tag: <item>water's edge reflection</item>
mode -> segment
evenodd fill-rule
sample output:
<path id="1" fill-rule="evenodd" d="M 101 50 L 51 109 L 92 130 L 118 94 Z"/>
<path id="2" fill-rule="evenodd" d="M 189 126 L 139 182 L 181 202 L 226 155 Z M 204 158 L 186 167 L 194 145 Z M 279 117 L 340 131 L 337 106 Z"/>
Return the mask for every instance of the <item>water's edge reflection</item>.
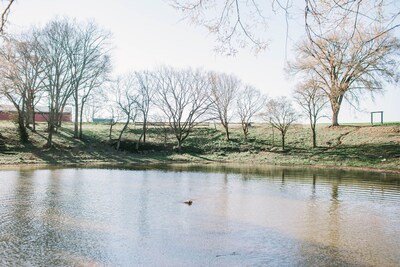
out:
<path id="1" fill-rule="evenodd" d="M 64 169 L 60 168 L 11 171 L 0 171 L 0 265 L 97 265 L 126 266 L 136 265 L 187 266 L 230 266 L 257 265 L 280 266 L 285 265 L 308 266 L 312 265 L 381 266 L 397 266 L 400 262 L 400 256 L 397 250 L 400 244 L 400 176 L 393 174 L 267 166 L 239 165 L 184 165 L 137 166 L 133 169 L 112 169 L 106 168 L 86 169 L 78 168 Z M 191 206 L 183 205 L 182 201 L 190 197 L 195 203 Z"/>

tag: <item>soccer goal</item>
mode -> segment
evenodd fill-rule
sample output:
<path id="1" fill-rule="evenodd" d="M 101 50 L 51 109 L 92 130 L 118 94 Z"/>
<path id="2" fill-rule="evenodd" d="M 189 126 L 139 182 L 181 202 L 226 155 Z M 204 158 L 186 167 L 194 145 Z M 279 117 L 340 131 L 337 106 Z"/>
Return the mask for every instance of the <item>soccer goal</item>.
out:
<path id="1" fill-rule="evenodd" d="M 383 124 L 383 111 L 373 111 L 375 112 L 371 112 L 371 124 L 374 125 L 374 118 L 376 117 L 380 117 L 380 125 L 381 124 Z M 379 115 L 380 113 L 380 116 Z"/>

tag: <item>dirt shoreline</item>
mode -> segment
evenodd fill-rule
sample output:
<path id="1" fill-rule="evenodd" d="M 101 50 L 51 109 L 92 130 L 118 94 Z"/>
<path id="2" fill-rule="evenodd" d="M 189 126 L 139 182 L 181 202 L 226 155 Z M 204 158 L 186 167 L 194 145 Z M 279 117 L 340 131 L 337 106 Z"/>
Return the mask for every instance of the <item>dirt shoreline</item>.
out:
<path id="1" fill-rule="evenodd" d="M 393 169 L 385 169 L 364 167 L 346 166 L 341 166 L 318 164 L 287 164 L 283 163 L 281 164 L 266 162 L 242 162 L 226 160 L 197 160 L 193 161 L 183 160 L 156 160 L 152 159 L 148 162 L 138 162 L 134 161 L 128 162 L 110 162 L 112 161 L 104 162 L 99 161 L 97 162 L 86 162 L 76 163 L 72 162 L 54 163 L 20 163 L 6 164 L 0 163 L 0 170 L 24 169 L 37 168 L 46 168 L 51 167 L 64 168 L 62 167 L 69 168 L 74 167 L 78 168 L 82 167 L 87 168 L 100 167 L 113 167 L 118 168 L 125 167 L 144 166 L 148 165 L 150 166 L 182 164 L 196 164 L 201 165 L 212 164 L 233 165 L 231 164 L 246 165 L 251 165 L 262 164 L 266 166 L 288 167 L 299 168 L 311 168 L 322 169 L 326 168 L 339 170 L 371 172 L 380 173 L 400 174 L 400 169 L 397 170 Z"/>

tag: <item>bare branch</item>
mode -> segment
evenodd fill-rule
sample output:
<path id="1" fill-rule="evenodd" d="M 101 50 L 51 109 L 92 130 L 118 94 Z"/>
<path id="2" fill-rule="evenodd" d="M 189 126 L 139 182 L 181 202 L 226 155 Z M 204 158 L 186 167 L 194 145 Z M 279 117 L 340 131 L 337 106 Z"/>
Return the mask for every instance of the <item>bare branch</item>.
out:
<path id="1" fill-rule="evenodd" d="M 206 75 L 200 70 L 194 70 L 190 69 L 180 70 L 174 69 L 170 67 L 162 67 L 157 72 L 157 105 L 168 119 L 170 126 L 174 133 L 177 140 L 178 150 L 181 151 L 182 143 L 189 135 L 195 126 L 200 122 L 202 117 L 211 105 L 210 98 L 210 85 Z"/>
<path id="2" fill-rule="evenodd" d="M 266 102 L 266 98 L 259 90 L 252 86 L 246 85 L 239 93 L 240 97 L 237 100 L 237 112 L 239 116 L 245 140 L 247 139 L 249 132 L 249 128 L 251 121 L 256 114 L 263 108 Z"/>
<path id="3" fill-rule="evenodd" d="M 262 115 L 264 119 L 270 122 L 273 127 L 277 129 L 281 132 L 282 142 L 282 150 L 285 150 L 285 137 L 287 132 L 289 128 L 298 118 L 298 116 L 296 112 L 293 108 L 291 103 L 289 99 L 285 97 L 281 97 L 269 100 L 267 104 L 267 108 L 266 112 Z"/>
<path id="4" fill-rule="evenodd" d="M 12 4 L 16 1 L 14 0 L 8 0 L 8 4 L 5 7 L 2 13 L 1 14 L 0 30 L 0 34 L 2 34 L 4 31 L 5 25 L 8 19 L 8 16 L 10 12 Z"/>
<path id="5" fill-rule="evenodd" d="M 211 90 L 212 106 L 211 104 L 210 109 L 212 116 L 217 118 L 221 123 L 225 130 L 226 140 L 230 140 L 229 133 L 229 123 L 233 115 L 233 111 L 236 98 L 241 85 L 240 81 L 236 76 L 219 73 L 211 72 L 213 73 L 209 73 L 209 81 L 211 85 Z"/>

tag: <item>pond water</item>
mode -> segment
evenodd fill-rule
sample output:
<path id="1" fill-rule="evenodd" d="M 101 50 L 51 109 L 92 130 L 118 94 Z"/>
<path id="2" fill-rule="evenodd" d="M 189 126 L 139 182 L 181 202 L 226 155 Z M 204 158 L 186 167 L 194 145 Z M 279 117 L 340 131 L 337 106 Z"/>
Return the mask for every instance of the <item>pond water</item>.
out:
<path id="1" fill-rule="evenodd" d="M 400 266 L 400 175 L 318 169 L 217 165 L 198 166 L 192 165 L 182 165 L 151 169 L 143 167 L 135 169 L 38 169 L 0 170 L 0 266 L 222 266 Z M 188 199 L 194 200 L 192 206 L 182 203 Z"/>

